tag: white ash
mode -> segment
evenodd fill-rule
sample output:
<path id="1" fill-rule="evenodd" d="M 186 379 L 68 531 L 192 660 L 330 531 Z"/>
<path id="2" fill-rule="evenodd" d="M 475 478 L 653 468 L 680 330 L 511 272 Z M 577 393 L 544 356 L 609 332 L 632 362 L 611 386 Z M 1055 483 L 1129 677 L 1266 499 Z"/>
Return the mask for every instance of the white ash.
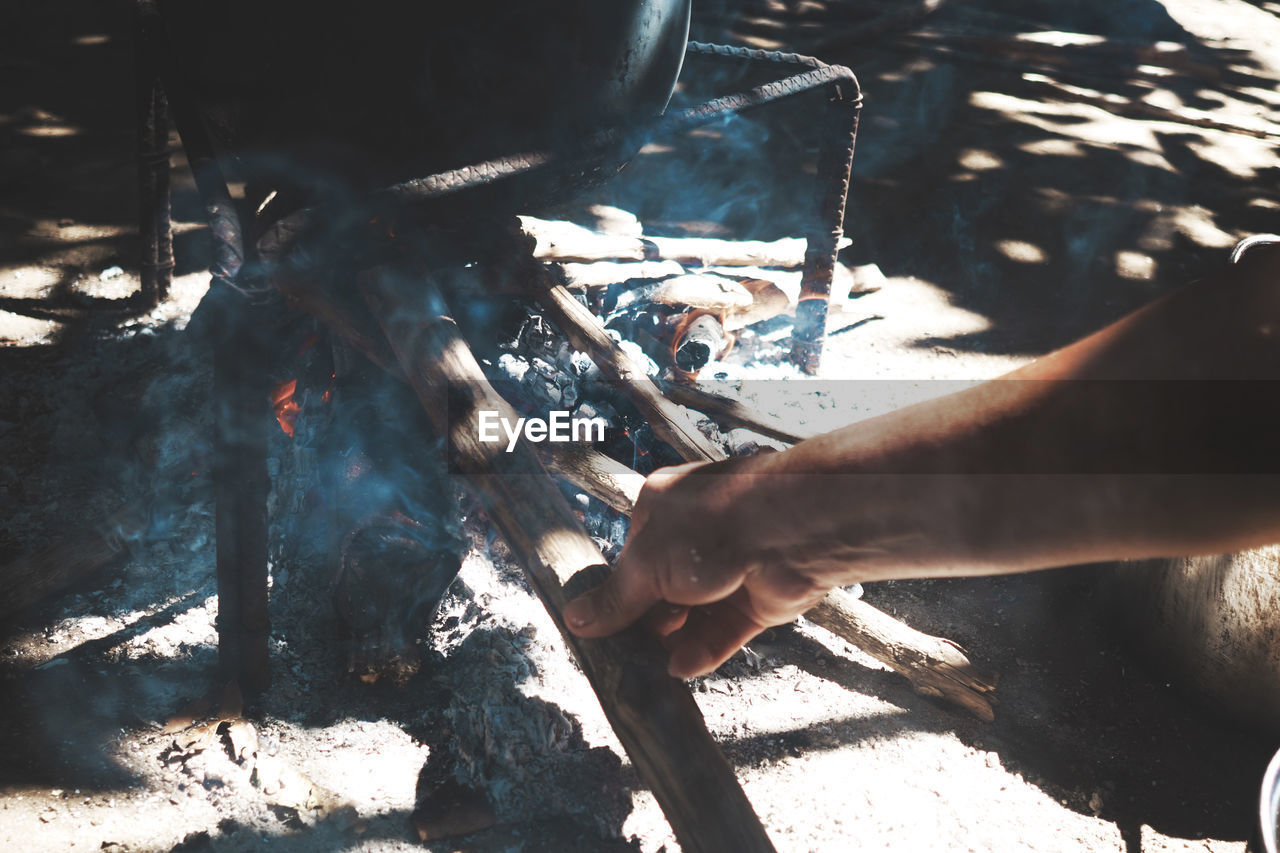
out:
<path id="1" fill-rule="evenodd" d="M 444 716 L 451 733 L 447 745 L 458 782 L 485 793 L 500 821 L 521 821 L 565 814 L 594 827 L 604 836 L 616 836 L 630 810 L 630 796 L 624 788 L 619 757 L 607 744 L 613 740 L 601 712 L 582 714 L 583 700 L 593 704 L 585 679 L 577 670 L 545 611 L 510 567 L 504 572 L 480 554 L 472 554 L 464 565 L 461 584 L 456 582 L 440 607 L 441 622 L 455 627 L 434 637 L 435 648 L 445 659 L 436 676 L 446 681 L 451 698 Z"/>

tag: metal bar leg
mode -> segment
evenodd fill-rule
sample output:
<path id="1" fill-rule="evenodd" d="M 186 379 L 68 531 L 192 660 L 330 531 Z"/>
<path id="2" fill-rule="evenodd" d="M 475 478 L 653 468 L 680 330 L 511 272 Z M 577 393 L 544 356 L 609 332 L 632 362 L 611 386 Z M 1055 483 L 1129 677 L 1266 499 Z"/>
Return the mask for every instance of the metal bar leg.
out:
<path id="1" fill-rule="evenodd" d="M 268 607 L 267 497 L 270 485 L 267 470 L 267 441 L 271 419 L 262 348 L 255 333 L 255 304 L 230 288 L 220 287 L 206 298 L 216 299 L 218 329 L 213 344 L 214 370 L 215 434 L 216 568 L 219 606 L 217 624 L 219 643 L 219 668 L 224 681 L 237 681 L 247 698 L 262 692 L 269 684 L 268 638 L 270 630 Z"/>
<path id="2" fill-rule="evenodd" d="M 816 219 L 807 239 L 807 247 L 789 359 L 807 374 L 816 374 L 819 370 L 826 333 L 826 326 L 833 275 L 844 219 L 861 104 L 860 100 L 848 99 L 841 94 L 828 102 L 822 125 L 823 137 L 818 161 L 819 201 Z"/>
<path id="3" fill-rule="evenodd" d="M 141 289 L 138 297 L 144 308 L 152 308 L 167 296 L 173 269 L 170 205 L 169 131 L 167 101 L 161 82 L 157 48 L 158 33 L 154 17 L 148 16 L 140 5 L 136 30 L 136 79 L 139 204 L 139 228 L 142 245 L 142 257 L 140 267 Z"/>
<path id="4" fill-rule="evenodd" d="M 247 698 L 262 692 L 269 683 L 268 551 L 266 502 L 269 485 L 266 462 L 270 412 L 266 347 L 258 330 L 258 305 L 241 281 L 245 257 L 244 229 L 200 116 L 174 68 L 167 46 L 157 39 L 155 53 L 172 115 L 205 207 L 214 243 L 212 281 L 206 304 L 214 361 L 216 546 L 217 554 L 219 669 L 224 680 L 237 682 Z M 142 26 L 158 34 L 163 30 L 155 0 L 137 0 Z"/>

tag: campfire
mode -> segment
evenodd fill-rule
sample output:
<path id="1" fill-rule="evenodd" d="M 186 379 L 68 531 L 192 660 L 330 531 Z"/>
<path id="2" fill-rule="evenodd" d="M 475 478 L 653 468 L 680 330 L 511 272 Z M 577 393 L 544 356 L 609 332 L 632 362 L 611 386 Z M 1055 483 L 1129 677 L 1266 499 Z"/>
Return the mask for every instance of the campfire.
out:
<path id="1" fill-rule="evenodd" d="M 344 208 L 266 184 L 235 200 L 223 176 L 224 155 L 206 130 L 205 106 L 172 56 L 157 9 L 141 2 L 141 164 L 144 299 L 162 298 L 174 262 L 168 223 L 167 113 L 171 112 L 209 213 L 216 253 L 203 322 L 213 357 L 216 430 L 211 467 L 216 490 L 219 680 L 251 702 L 269 684 L 268 445 L 271 429 L 312 446 L 343 448 L 323 459 L 334 602 L 348 638 L 350 675 L 365 682 L 403 681 L 419 670 L 417 639 L 432 622 L 470 547 L 449 478 L 459 473 L 566 640 L 644 784 L 652 789 L 684 850 L 773 849 L 686 686 L 666 674 L 663 650 L 639 630 L 607 640 L 580 640 L 565 631 L 559 615 L 568 598 L 599 580 L 620 547 L 644 475 L 663 464 L 717 460 L 803 439 L 796 430 L 731 398 L 698 389 L 695 379 L 737 345 L 759 346 L 761 325 L 791 316 L 791 337 L 773 342 L 780 360 L 809 375 L 819 369 L 829 310 L 840 310 L 874 273 L 837 264 L 861 93 L 849 70 L 793 54 L 689 43 L 689 55 L 780 70 L 781 78 L 683 110 L 600 127 L 569 144 L 493 159 L 376 189 Z M 606 173 L 640 144 L 811 90 L 821 92 L 820 191 L 807 235 L 769 242 L 647 235 L 641 221 L 619 210 L 602 210 L 597 230 L 516 213 L 524 208 L 488 191 L 527 179 L 538 185 Z M 990 720 L 993 680 L 951 642 L 916 631 L 839 589 L 807 617 L 910 679 L 916 689 Z M 146 516 L 129 509 L 98 528 L 113 532 L 31 556 L 23 568 L 27 581 L 10 611 L 83 577 L 123 550 Z M 237 761 L 257 753 L 237 700 L 229 699 L 211 722 L 179 721 L 175 763 L 225 736 Z M 451 823 L 441 802 L 473 802 L 449 787 L 423 805 L 417 824 L 423 840 L 476 827 L 476 821 Z"/>

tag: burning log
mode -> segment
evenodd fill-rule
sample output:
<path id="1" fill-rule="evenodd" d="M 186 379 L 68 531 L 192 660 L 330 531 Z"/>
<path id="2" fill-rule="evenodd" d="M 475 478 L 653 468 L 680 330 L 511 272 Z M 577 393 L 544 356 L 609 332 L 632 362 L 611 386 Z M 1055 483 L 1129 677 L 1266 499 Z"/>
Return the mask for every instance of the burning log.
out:
<path id="1" fill-rule="evenodd" d="M 333 372 L 325 392 L 332 404 L 322 433 L 312 438 L 326 515 L 326 550 L 337 569 L 332 591 L 338 629 L 347 653 L 347 674 L 369 684 L 386 677 L 401 685 L 421 667 L 419 640 L 433 621 L 440 601 L 459 570 L 468 545 L 459 532 L 460 512 L 453 490 L 440 487 L 449 480 L 441 451 L 419 437 L 430 430 L 417 399 L 405 383 L 392 381 L 373 365 L 340 353 L 334 361 L 322 362 L 322 373 Z"/>
<path id="2" fill-rule="evenodd" d="M 997 678 L 971 662 L 962 647 L 949 640 L 920 632 L 841 589 L 835 589 L 804 617 L 861 650 L 907 679 L 917 693 L 938 698 L 960 707 L 987 723 L 995 718 L 988 695 L 995 690 Z M 540 454 L 550 470 L 619 511 L 630 515 L 645 480 L 642 476 L 601 453 L 585 449 L 569 450 L 543 445 Z"/>
<path id="3" fill-rule="evenodd" d="M 677 328 L 672 345 L 674 366 L 682 375 L 695 375 L 712 360 L 728 349 L 729 341 L 720 322 L 711 313 L 690 313 Z"/>
<path id="4" fill-rule="evenodd" d="M 781 273 L 793 277 L 796 287 L 792 296 L 768 278 L 708 273 L 667 275 L 650 280 L 630 278 L 620 279 L 617 268 L 606 286 L 588 289 L 589 302 L 598 315 L 627 314 L 631 324 L 658 341 L 659 354 L 645 350 L 663 367 L 682 360 L 674 357 L 692 327 L 700 324 L 704 331 L 712 330 L 713 336 L 699 335 L 711 346 L 692 367 L 682 364 L 679 369 L 694 374 L 708 361 L 726 349 L 734 338 L 725 331 L 735 331 L 794 309 L 794 296 L 799 293 L 800 273 Z M 669 318 L 673 325 L 666 332 L 645 328 L 644 316 L 655 322 Z M 704 316 L 713 320 L 718 328 L 708 326 Z"/>
<path id="5" fill-rule="evenodd" d="M 663 392 L 606 333 L 595 316 L 583 306 L 562 286 L 553 281 L 545 267 L 535 262 L 522 270 L 533 279 L 531 284 L 539 301 L 551 319 L 577 349 L 587 353 L 606 376 L 620 382 L 620 389 L 640 410 L 657 436 L 671 445 L 685 461 L 716 461 L 726 458 L 724 452 L 696 429 L 680 407 Z M 793 443 L 800 438 L 781 425 L 769 423 L 769 419 L 747 413 L 740 405 L 708 399 L 707 395 L 691 392 L 687 397 L 696 395 L 700 402 L 713 404 L 722 417 L 736 418 L 742 425 Z M 668 383 L 669 390 L 676 383 Z"/>
<path id="6" fill-rule="evenodd" d="M 640 365 L 611 339 L 595 316 L 563 286 L 550 280 L 548 271 L 541 263 L 531 262 L 520 270 L 533 278 L 529 283 L 548 317 L 565 335 L 574 347 L 590 356 L 606 377 L 619 383 L 621 391 L 629 397 L 649 423 L 657 436 L 675 449 L 682 458 L 691 461 L 711 461 L 724 457 L 718 447 L 699 431 L 690 418 L 674 403 L 666 398 Z"/>
<path id="7" fill-rule="evenodd" d="M 400 514 L 376 516 L 361 522 L 345 536 L 340 549 L 340 573 L 334 589 L 334 603 L 344 630 L 353 644 L 348 655 L 348 673 L 369 684 L 385 676 L 402 685 L 421 668 L 414 633 L 432 621 L 444 593 L 460 569 L 461 559 L 457 549 L 433 544 L 442 537 L 427 525 Z"/>
<path id="8" fill-rule="evenodd" d="M 644 353 L 660 368 L 669 368 L 681 377 L 693 377 L 712 360 L 728 350 L 732 341 L 715 313 L 701 309 L 682 310 L 652 303 L 649 307 L 609 325 L 616 330 L 623 331 L 624 337 L 635 341 Z"/>
<path id="9" fill-rule="evenodd" d="M 691 266 L 754 266 L 793 269 L 803 266 L 807 243 L 803 238 L 784 238 L 773 241 L 738 241 L 709 238 L 693 238 L 643 237 L 602 234 L 569 222 L 544 220 L 523 215 L 520 219 L 525 233 L 535 239 L 534 256 L 540 260 L 579 263 L 603 261 L 672 261 Z M 847 238 L 841 238 L 839 248 L 846 248 L 852 242 Z"/>
<path id="10" fill-rule="evenodd" d="M 602 304 L 608 304 L 609 294 L 615 295 L 618 301 L 643 299 L 716 311 L 721 314 L 726 329 L 737 330 L 784 313 L 794 313 L 802 286 L 802 273 L 797 270 L 768 269 L 761 267 L 708 267 L 692 275 L 674 261 L 621 263 L 604 261 L 590 264 L 562 264 L 566 286 L 574 290 L 586 290 L 595 297 L 604 294 Z M 847 311 L 851 300 L 884 287 L 886 278 L 876 264 L 866 264 L 850 268 L 841 263 L 833 266 L 833 283 L 830 304 L 831 311 Z"/>
<path id="11" fill-rule="evenodd" d="M 698 274 L 687 274 L 657 281 L 649 288 L 645 288 L 644 299 L 675 307 L 686 307 L 727 314 L 748 310 L 755 302 L 753 294 L 739 282 L 724 277 Z"/>
<path id="12" fill-rule="evenodd" d="M 405 373 L 436 428 L 446 437 L 454 457 L 527 573 L 531 583 L 576 656 L 641 778 L 651 786 L 684 851 L 774 850 L 728 764 L 710 736 L 692 696 L 682 683 L 666 674 L 664 653 L 653 639 L 636 630 L 604 640 L 581 640 L 565 629 L 560 613 L 571 596 L 597 581 L 605 560 L 528 447 L 518 444 L 512 454 L 478 440 L 479 411 L 496 411 L 510 419 L 517 416 L 492 388 L 458 332 L 435 282 L 416 280 L 407 288 L 402 275 L 384 268 L 364 277 L 361 286 Z"/>

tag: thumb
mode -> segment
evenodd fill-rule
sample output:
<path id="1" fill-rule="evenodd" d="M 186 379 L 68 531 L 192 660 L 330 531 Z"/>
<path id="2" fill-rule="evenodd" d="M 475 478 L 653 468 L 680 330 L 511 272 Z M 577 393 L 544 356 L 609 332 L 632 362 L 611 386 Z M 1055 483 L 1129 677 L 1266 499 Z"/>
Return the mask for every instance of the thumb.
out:
<path id="1" fill-rule="evenodd" d="M 641 618 L 661 597 L 651 575 L 632 562 L 620 560 L 615 571 L 600 585 L 569 602 L 564 608 L 563 618 L 572 633 L 585 637 L 600 637 L 616 633 Z"/>

